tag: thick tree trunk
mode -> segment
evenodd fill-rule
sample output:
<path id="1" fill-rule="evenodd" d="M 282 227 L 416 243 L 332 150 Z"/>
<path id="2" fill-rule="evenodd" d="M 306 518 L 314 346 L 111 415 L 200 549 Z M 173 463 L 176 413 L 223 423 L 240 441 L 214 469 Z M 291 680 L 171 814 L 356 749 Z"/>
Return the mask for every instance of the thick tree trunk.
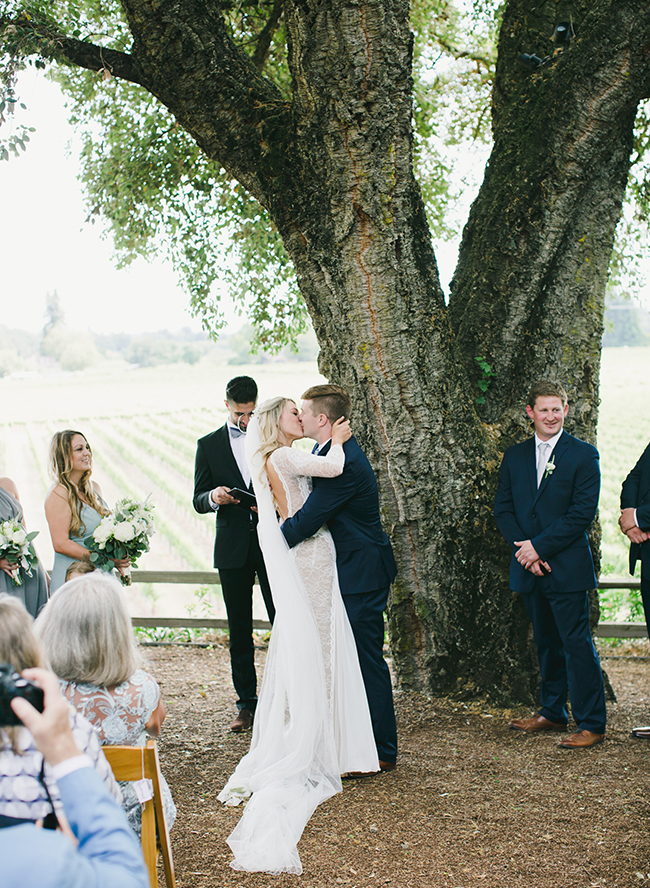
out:
<path id="1" fill-rule="evenodd" d="M 524 624 L 504 580 L 506 561 L 486 570 L 486 538 L 493 549 L 496 532 L 491 520 L 489 485 L 498 464 L 495 438 L 477 417 L 473 396 L 449 323 L 420 194 L 412 173 L 410 39 L 407 3 L 378 1 L 367 3 L 294 4 L 285 8 L 294 94 L 290 118 L 280 106 L 274 116 L 278 128 L 272 143 L 267 132 L 262 140 L 267 154 L 267 176 L 255 191 L 277 225 L 290 254 L 321 345 L 322 372 L 355 392 L 356 410 L 354 422 L 378 476 L 386 525 L 395 546 L 400 566 L 391 608 L 394 652 L 401 680 L 409 686 L 499 692 L 521 697 L 521 647 L 526 645 Z M 137 16 L 129 16 L 136 38 L 134 53 L 145 80 L 193 133 L 205 133 L 213 117 L 224 120 L 212 83 L 208 104 L 190 105 L 185 87 L 177 109 L 180 76 L 168 58 L 151 66 L 148 42 L 172 44 L 173 40 L 144 28 L 136 33 Z M 250 183 L 259 173 L 259 153 L 237 153 L 244 138 L 214 128 L 225 147 L 213 156 Z M 214 68 L 217 62 L 194 60 L 199 70 Z M 219 53 L 236 52 L 219 36 Z M 248 138 L 254 138 L 257 121 L 251 121 Z M 212 137 L 201 136 L 204 149 Z M 251 89 L 262 92 L 254 78 Z M 128 9 L 142 5 L 129 0 Z"/>
<path id="2" fill-rule="evenodd" d="M 529 700 L 535 683 L 533 659 L 522 602 L 508 590 L 508 552 L 492 521 L 491 508 L 501 451 L 526 432 L 523 409 L 528 384 L 541 375 L 563 379 L 573 402 L 570 426 L 583 438 L 595 439 L 603 288 L 627 173 L 635 108 L 650 84 L 650 8 L 645 0 L 593 0 L 568 4 L 509 0 L 505 11 L 494 100 L 494 148 L 483 186 L 466 227 L 449 308 L 442 294 L 419 190 L 412 173 L 410 36 L 407 3 L 400 0 L 285 1 L 293 98 L 288 104 L 228 37 L 216 3 L 192 0 L 122 0 L 134 38 L 133 52 L 114 62 L 164 103 L 210 157 L 219 162 L 265 206 L 285 241 L 320 341 L 322 372 L 351 389 L 356 403 L 354 423 L 378 475 L 385 526 L 393 540 L 400 569 L 390 609 L 393 654 L 401 683 L 434 692 L 482 693 L 501 700 Z M 531 73 L 516 66 L 522 52 L 546 55 L 552 48 L 548 38 L 558 20 L 571 20 L 576 36 L 568 50 Z M 475 357 L 485 357 L 497 372 L 483 405 L 476 404 L 481 371 Z M 71 45 L 67 57 L 91 68 L 103 63 L 78 60 Z"/>
<path id="3" fill-rule="evenodd" d="M 484 181 L 464 233 L 450 301 L 451 322 L 474 384 L 480 376 L 479 365 L 470 363 L 473 355 L 485 356 L 496 372 L 480 414 L 483 420 L 498 424 L 505 447 L 522 432 L 521 405 L 531 378 L 548 377 L 564 381 L 573 406 L 568 424 L 575 433 L 595 443 L 604 290 L 614 237 L 627 182 L 636 110 L 640 98 L 648 94 L 650 15 L 647 3 L 600 0 L 567 4 L 552 2 L 534 4 L 516 0 L 508 4 L 501 33 L 493 105 L 494 146 Z M 531 72 L 517 64 L 521 52 L 552 56 L 554 45 L 549 39 L 556 23 L 570 21 L 575 34 L 568 49 Z"/>

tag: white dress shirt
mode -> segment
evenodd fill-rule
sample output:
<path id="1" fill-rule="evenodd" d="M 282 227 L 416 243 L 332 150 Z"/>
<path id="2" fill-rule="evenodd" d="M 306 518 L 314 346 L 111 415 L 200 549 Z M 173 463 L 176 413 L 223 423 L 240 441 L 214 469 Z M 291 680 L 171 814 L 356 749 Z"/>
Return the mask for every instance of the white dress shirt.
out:
<path id="1" fill-rule="evenodd" d="M 554 449 L 564 429 L 561 429 L 557 434 L 545 442 L 540 439 L 535 432 L 535 451 L 537 475 L 539 478 L 540 472 L 540 467 L 539 463 L 540 457 L 540 452 L 539 445 L 544 443 L 548 445 L 545 449 L 545 457 L 544 468 L 547 466 L 549 461 L 551 460 Z M 541 484 L 541 480 L 538 485 Z"/>

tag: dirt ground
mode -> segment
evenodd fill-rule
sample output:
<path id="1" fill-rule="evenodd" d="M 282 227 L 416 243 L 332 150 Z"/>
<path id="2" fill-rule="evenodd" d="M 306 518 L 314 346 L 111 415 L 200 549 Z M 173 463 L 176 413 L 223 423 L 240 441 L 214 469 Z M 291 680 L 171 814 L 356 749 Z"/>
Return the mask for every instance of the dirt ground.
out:
<path id="1" fill-rule="evenodd" d="M 398 692 L 396 698 L 400 751 L 397 771 L 343 784 L 343 792 L 317 809 L 298 844 L 304 874 L 275 876 L 235 872 L 228 866 L 231 856 L 226 840 L 241 814 L 240 809 L 221 806 L 217 794 L 250 743 L 250 734 L 234 735 L 227 729 L 235 711 L 226 648 L 152 647 L 144 649 L 149 669 L 160 682 L 168 711 L 160 746 L 162 765 L 178 807 L 178 819 L 171 834 L 178 888 L 267 888 L 301 888 L 398 886 L 402 888 L 590 888 L 650 885 L 650 778 L 648 764 L 650 742 L 629 738 L 632 725 L 650 723 L 650 653 L 645 644 L 613 651 L 602 660 L 619 700 L 609 706 L 609 725 L 606 743 L 591 750 L 571 751 L 557 748 L 557 735 L 527 735 L 507 729 L 507 719 L 529 710 L 506 711 Z"/>

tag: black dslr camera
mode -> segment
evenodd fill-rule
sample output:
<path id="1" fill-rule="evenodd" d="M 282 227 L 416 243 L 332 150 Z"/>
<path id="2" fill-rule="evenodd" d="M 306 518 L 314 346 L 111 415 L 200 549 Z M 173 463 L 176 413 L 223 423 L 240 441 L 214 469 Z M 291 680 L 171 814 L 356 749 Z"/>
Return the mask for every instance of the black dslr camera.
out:
<path id="1" fill-rule="evenodd" d="M 21 677 L 10 664 L 0 662 L 0 727 L 21 725 L 22 723 L 15 714 L 10 705 L 11 698 L 20 697 L 25 699 L 41 713 L 44 707 L 44 695 L 43 690 L 33 683 Z"/>

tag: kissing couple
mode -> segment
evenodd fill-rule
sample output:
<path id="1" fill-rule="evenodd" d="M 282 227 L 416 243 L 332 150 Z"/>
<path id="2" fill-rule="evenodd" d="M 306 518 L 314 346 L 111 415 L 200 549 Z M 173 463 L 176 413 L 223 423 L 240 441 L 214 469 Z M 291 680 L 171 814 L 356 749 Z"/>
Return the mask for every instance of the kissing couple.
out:
<path id="1" fill-rule="evenodd" d="M 397 740 L 390 674 L 383 657 L 384 616 L 390 585 L 397 571 L 389 540 L 381 528 L 377 484 L 368 460 L 350 431 L 351 400 L 344 389 L 335 385 L 318 385 L 304 392 L 301 412 L 292 400 L 280 397 L 269 399 L 258 408 L 247 429 L 246 450 L 259 511 L 258 533 L 276 609 L 276 614 L 254 724 L 250 750 L 242 759 L 218 799 L 231 806 L 248 799 L 244 813 L 228 841 L 235 857 L 231 864 L 236 870 L 302 873 L 297 843 L 316 806 L 342 789 L 341 775 L 359 776 L 396 768 Z M 291 446 L 305 436 L 317 441 L 312 454 Z"/>

